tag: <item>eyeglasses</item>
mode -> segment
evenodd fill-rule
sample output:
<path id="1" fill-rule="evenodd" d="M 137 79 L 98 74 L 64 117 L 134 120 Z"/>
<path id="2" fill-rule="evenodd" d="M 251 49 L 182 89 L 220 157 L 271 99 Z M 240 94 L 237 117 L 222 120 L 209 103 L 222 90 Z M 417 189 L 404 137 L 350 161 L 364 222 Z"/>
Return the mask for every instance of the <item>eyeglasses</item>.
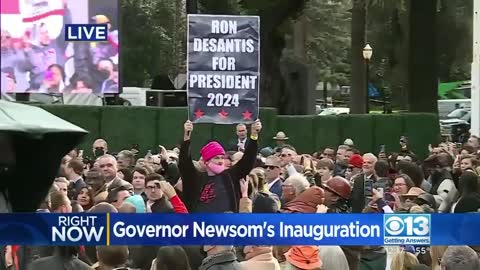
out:
<path id="1" fill-rule="evenodd" d="M 268 165 L 263 167 L 266 169 L 272 170 L 278 168 L 277 166 L 272 166 Z"/>
<path id="2" fill-rule="evenodd" d="M 282 156 L 280 157 L 288 157 L 286 156 L 290 157 L 293 155 L 290 153 L 286 154 L 284 153 L 280 155 Z"/>
<path id="3" fill-rule="evenodd" d="M 155 190 L 161 188 L 158 186 L 146 186 L 146 189 L 149 190 Z"/>
<path id="4" fill-rule="evenodd" d="M 126 198 L 125 196 L 123 200 L 125 200 L 131 196 L 126 196 Z M 112 201 L 115 203 L 119 201 L 117 198 L 116 200 Z"/>

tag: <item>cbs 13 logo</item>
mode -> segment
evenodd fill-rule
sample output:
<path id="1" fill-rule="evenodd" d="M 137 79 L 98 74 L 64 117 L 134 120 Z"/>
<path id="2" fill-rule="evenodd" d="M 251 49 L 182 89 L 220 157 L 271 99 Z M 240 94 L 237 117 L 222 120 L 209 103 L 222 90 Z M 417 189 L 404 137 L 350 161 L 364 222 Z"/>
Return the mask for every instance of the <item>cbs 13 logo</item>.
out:
<path id="1" fill-rule="evenodd" d="M 429 236 L 430 232 L 430 215 L 426 214 L 391 214 L 389 215 L 385 215 L 384 224 L 385 236 L 407 236 L 405 237 L 413 236 L 423 236 L 421 237 Z"/>

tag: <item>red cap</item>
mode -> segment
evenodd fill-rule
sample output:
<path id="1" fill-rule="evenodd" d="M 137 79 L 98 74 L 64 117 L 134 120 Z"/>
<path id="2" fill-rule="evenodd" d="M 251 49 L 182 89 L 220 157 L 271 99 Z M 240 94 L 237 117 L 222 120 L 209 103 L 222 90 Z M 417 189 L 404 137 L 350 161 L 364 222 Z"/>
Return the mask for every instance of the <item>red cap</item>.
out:
<path id="1" fill-rule="evenodd" d="M 349 164 L 350 166 L 358 168 L 362 168 L 363 162 L 363 158 L 359 154 L 355 154 L 350 157 Z"/>

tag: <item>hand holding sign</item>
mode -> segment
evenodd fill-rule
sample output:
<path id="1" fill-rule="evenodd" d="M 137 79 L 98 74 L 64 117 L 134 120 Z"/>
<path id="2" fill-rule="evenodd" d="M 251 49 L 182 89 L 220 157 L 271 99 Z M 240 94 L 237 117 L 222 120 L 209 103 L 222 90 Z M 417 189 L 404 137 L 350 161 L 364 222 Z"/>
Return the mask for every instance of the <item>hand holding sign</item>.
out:
<path id="1" fill-rule="evenodd" d="M 187 120 L 184 125 L 184 141 L 190 140 L 191 136 L 191 132 L 193 131 L 193 123 L 189 120 Z"/>

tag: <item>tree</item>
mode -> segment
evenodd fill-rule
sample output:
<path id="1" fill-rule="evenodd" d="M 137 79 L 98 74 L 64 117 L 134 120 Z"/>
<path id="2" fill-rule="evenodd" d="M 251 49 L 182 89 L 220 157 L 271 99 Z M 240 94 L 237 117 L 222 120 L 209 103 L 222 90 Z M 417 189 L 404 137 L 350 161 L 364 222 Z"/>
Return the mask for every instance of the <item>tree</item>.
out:
<path id="1" fill-rule="evenodd" d="M 151 78 L 159 74 L 163 74 L 176 75 L 178 67 L 184 63 L 185 55 L 185 34 L 186 28 L 185 15 L 184 11 L 179 12 L 179 7 L 183 8 L 185 6 L 184 1 L 180 0 L 157 1 L 153 0 L 126 0 L 121 2 L 122 16 L 121 40 L 122 74 L 122 84 L 125 86 L 132 86 L 149 87 Z"/>
<path id="2" fill-rule="evenodd" d="M 316 67 L 317 75 L 319 80 L 325 82 L 337 85 L 345 85 L 349 84 L 350 69 L 349 56 L 350 44 L 351 4 L 349 0 L 326 1 L 322 0 L 312 0 L 306 5 L 305 12 L 309 26 L 308 28 L 310 37 L 307 42 L 307 50 L 308 62 Z"/>
<path id="3" fill-rule="evenodd" d="M 404 109 L 408 109 L 407 73 L 408 67 L 408 12 L 404 1 L 392 1 L 382 0 L 372 1 L 368 8 L 367 29 L 367 34 L 368 40 L 374 51 L 370 66 L 370 82 L 374 84 L 377 88 L 381 89 L 389 94 L 389 100 L 393 103 L 396 108 Z"/>
<path id="4" fill-rule="evenodd" d="M 438 75 L 441 82 L 468 80 L 470 79 L 471 65 L 472 60 L 473 18 L 473 1 L 441 0 L 439 4 L 437 16 L 437 33 L 438 55 Z"/>
<path id="5" fill-rule="evenodd" d="M 409 0 L 409 63 L 408 70 L 409 110 L 412 112 L 438 112 L 437 102 L 438 94 L 437 60 L 436 31 L 436 16 L 437 0 L 424 0 L 420 1 L 414 0 Z"/>
<path id="6" fill-rule="evenodd" d="M 365 76 L 365 64 L 362 53 L 363 48 L 365 44 L 366 8 L 366 0 L 353 0 L 351 28 L 351 83 L 350 94 L 351 98 L 350 103 L 350 113 L 357 114 L 366 113 L 367 108 L 366 99 L 367 93 Z"/>
<path id="7" fill-rule="evenodd" d="M 295 19 L 303 9 L 308 0 L 279 0 L 275 1 L 263 0 L 241 0 L 240 4 L 246 14 L 256 14 L 260 16 L 261 20 L 261 70 L 262 74 L 260 86 L 261 92 L 260 100 L 263 106 L 270 106 L 278 108 L 280 113 L 284 113 L 283 108 L 286 108 L 285 103 L 289 101 L 281 98 L 285 95 L 285 86 L 283 77 L 280 68 L 280 61 L 285 45 L 285 34 L 291 29 L 287 26 L 291 23 L 290 19 Z"/>

